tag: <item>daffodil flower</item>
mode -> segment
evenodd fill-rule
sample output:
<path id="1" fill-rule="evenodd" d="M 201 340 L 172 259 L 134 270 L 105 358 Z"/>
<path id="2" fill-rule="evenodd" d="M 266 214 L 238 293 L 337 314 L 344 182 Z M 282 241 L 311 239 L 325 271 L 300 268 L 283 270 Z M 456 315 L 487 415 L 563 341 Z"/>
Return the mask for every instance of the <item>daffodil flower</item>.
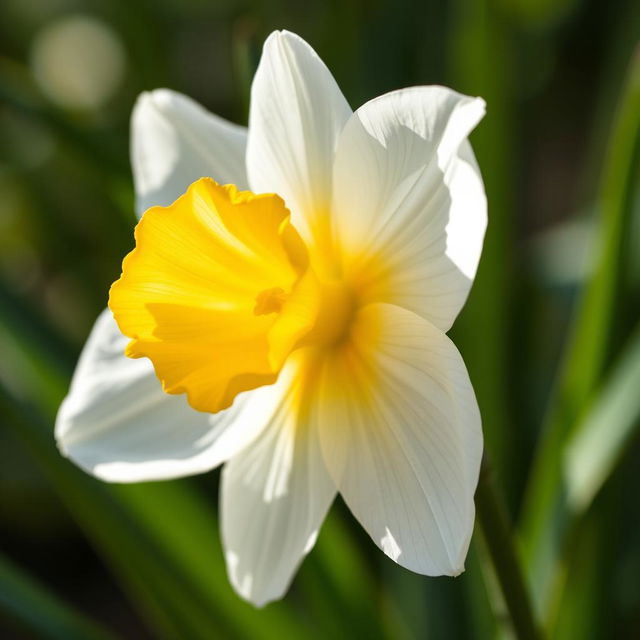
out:
<path id="1" fill-rule="evenodd" d="M 484 102 L 439 86 L 416 87 L 388 93 L 352 111 L 327 68 L 306 42 L 290 32 L 274 32 L 268 39 L 253 83 L 248 129 L 227 123 L 176 92 L 159 90 L 140 96 L 132 118 L 132 155 L 138 210 L 145 212 L 136 229 L 136 248 L 125 258 L 122 277 L 112 286 L 109 305 L 91 334 L 58 417 L 55 433 L 62 451 L 91 474 L 114 483 L 173 478 L 203 472 L 224 463 L 221 480 L 221 530 L 229 576 L 235 590 L 258 606 L 283 596 L 304 555 L 309 552 L 337 492 L 383 552 L 404 567 L 425 575 L 456 575 L 462 571 L 474 524 L 474 495 L 482 450 L 480 414 L 463 360 L 446 334 L 464 303 L 476 271 L 486 224 L 486 203 L 482 180 L 467 137 L 484 114 Z"/>

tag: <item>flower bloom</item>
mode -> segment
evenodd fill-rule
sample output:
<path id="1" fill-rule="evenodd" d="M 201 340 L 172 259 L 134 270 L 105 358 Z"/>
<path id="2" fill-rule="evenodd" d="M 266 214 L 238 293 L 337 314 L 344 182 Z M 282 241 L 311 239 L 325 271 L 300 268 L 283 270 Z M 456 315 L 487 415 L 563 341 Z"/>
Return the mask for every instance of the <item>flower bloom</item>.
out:
<path id="1" fill-rule="evenodd" d="M 464 303 L 476 271 L 486 224 L 486 203 L 482 181 L 467 136 L 484 114 L 484 102 L 441 87 L 418 87 L 387 93 L 352 112 L 328 70 L 312 49 L 293 33 L 277 32 L 268 37 L 253 84 L 248 130 L 209 114 L 186 97 L 164 89 L 141 95 L 132 118 L 132 157 L 139 212 L 146 211 L 136 229 L 136 248 L 125 258 L 122 277 L 112 286 L 108 310 L 99 318 L 85 348 L 55 428 L 61 450 L 87 471 L 107 481 L 128 482 L 171 478 L 204 472 L 224 462 L 221 483 L 221 526 L 229 577 L 237 592 L 259 606 L 283 595 L 304 555 L 309 552 L 337 491 L 382 551 L 402 566 L 426 575 L 455 575 L 462 571 L 474 523 L 474 497 L 483 443 L 478 408 L 463 360 L 446 334 Z"/>

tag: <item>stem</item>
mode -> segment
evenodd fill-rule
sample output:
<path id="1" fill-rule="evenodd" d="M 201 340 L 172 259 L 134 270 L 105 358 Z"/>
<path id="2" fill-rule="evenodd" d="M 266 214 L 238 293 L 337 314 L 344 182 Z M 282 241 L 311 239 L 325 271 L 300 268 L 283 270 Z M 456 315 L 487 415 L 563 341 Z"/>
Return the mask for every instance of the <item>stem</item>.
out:
<path id="1" fill-rule="evenodd" d="M 541 636 L 534 615 L 531 601 L 515 548 L 512 529 L 502 498 L 495 483 L 486 452 L 482 463 L 477 491 L 475 497 L 478 519 L 489 555 L 508 610 L 516 637 L 520 640 L 539 640 Z"/>

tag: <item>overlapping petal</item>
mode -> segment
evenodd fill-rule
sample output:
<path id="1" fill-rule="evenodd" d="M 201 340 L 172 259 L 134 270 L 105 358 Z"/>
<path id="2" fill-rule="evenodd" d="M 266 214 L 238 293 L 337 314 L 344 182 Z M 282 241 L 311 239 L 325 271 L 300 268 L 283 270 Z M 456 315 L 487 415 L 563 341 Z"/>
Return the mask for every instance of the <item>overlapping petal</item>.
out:
<path id="1" fill-rule="evenodd" d="M 62 451 L 87 471 L 105 480 L 119 482 L 133 482 L 177 477 L 206 471 L 218 465 L 240 446 L 245 446 L 247 437 L 241 428 L 230 435 L 225 432 L 240 412 L 244 398 L 239 398 L 232 409 L 212 416 L 194 411 L 183 398 L 173 397 L 163 392 L 149 360 L 134 360 L 123 355 L 128 340 L 120 333 L 110 311 L 106 310 L 98 319 L 84 348 L 68 395 L 60 408 L 56 424 L 56 438 Z M 140 96 L 134 108 L 131 124 L 131 156 L 136 192 L 136 211 L 140 215 L 150 206 L 172 204 L 197 177 L 208 176 L 243 187 L 247 184 L 245 164 L 246 128 L 232 124 L 208 112 L 188 97 L 166 89 L 159 89 Z"/>
<path id="2" fill-rule="evenodd" d="M 283 198 L 292 212 L 292 222 L 308 242 L 315 233 L 317 243 L 323 244 L 330 207 L 333 158 L 338 137 L 351 112 L 350 108 L 328 69 L 309 45 L 295 34 L 283 31 L 271 34 L 265 43 L 263 54 L 254 79 L 252 88 L 247 151 L 247 170 L 251 189 L 256 192 L 276 192 Z"/>
<path id="3" fill-rule="evenodd" d="M 264 415 L 271 416 L 268 425 L 250 445 L 226 464 L 222 473 L 221 498 L 222 536 L 230 579 L 234 587 L 243 597 L 260 606 L 280 597 L 285 593 L 302 559 L 312 548 L 323 519 L 337 491 L 324 464 L 316 432 L 306 420 L 305 391 L 304 358 L 303 354 L 290 361 L 274 387 L 256 390 L 251 394 L 264 394 L 265 408 Z"/>
<path id="4" fill-rule="evenodd" d="M 194 411 L 183 398 L 164 393 L 149 361 L 126 358 L 123 354 L 128 339 L 119 330 L 109 310 L 105 310 L 98 319 L 86 344 L 74 375 L 70 390 L 58 413 L 55 432 L 58 445 L 64 454 L 90 473 L 101 479 L 113 482 L 133 482 L 165 479 L 205 472 L 218 465 L 244 446 L 264 423 L 265 417 L 252 412 L 246 396 L 238 397 L 232 408 L 215 416 Z"/>
<path id="5" fill-rule="evenodd" d="M 486 225 L 486 201 L 481 176 L 466 137 L 484 114 L 484 101 L 463 96 L 443 87 L 417 87 L 391 93 L 372 100 L 357 110 L 347 124 L 339 140 L 334 168 L 333 224 L 335 236 L 343 250 L 343 268 L 359 289 L 363 300 L 396 304 L 412 310 L 445 331 L 450 328 L 466 299 L 477 268 Z"/>
<path id="6" fill-rule="evenodd" d="M 160 89 L 141 94 L 134 108 L 131 123 L 131 157 L 136 195 L 136 209 L 139 216 L 150 206 L 167 206 L 183 194 L 191 183 L 202 177 L 211 177 L 221 184 L 232 183 L 242 189 L 247 189 L 245 158 L 247 129 L 229 122 L 207 111 L 197 103 L 186 96 L 167 89 Z"/>
<path id="7" fill-rule="evenodd" d="M 355 320 L 350 343 L 325 360 L 317 377 L 313 414 L 319 426 L 324 457 L 342 496 L 353 513 L 384 552 L 402 566 L 426 575 L 456 575 L 462 571 L 474 523 L 474 495 L 482 452 L 482 439 L 479 410 L 463 361 L 454 345 L 443 332 L 416 314 L 392 305 L 372 304 L 362 309 Z"/>

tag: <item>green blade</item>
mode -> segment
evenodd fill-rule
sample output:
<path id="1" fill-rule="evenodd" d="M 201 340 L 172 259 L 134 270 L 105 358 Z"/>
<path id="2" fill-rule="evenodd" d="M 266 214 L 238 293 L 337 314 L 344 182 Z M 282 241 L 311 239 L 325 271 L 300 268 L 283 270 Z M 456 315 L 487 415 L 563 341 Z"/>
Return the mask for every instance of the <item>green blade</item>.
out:
<path id="1" fill-rule="evenodd" d="M 564 465 L 568 503 L 576 515 L 583 512 L 588 508 L 597 493 L 613 471 L 640 423 L 640 331 L 637 331 L 628 347 L 622 355 L 590 411 L 569 438 L 565 446 Z"/>
<path id="2" fill-rule="evenodd" d="M 522 514 L 522 529 L 526 560 L 535 596 L 540 607 L 544 606 L 570 513 L 567 505 L 563 474 L 563 449 L 567 438 L 582 416 L 612 359 L 620 349 L 614 342 L 623 333 L 618 330 L 625 306 L 623 286 L 626 279 L 627 247 L 632 223 L 633 201 L 637 186 L 640 155 L 640 57 L 636 56 L 631 66 L 616 117 L 610 141 L 600 195 L 601 229 L 600 235 L 602 242 L 593 274 L 585 290 L 574 321 L 572 339 L 567 349 L 552 405 L 547 418 L 545 433 L 535 459 Z"/>

